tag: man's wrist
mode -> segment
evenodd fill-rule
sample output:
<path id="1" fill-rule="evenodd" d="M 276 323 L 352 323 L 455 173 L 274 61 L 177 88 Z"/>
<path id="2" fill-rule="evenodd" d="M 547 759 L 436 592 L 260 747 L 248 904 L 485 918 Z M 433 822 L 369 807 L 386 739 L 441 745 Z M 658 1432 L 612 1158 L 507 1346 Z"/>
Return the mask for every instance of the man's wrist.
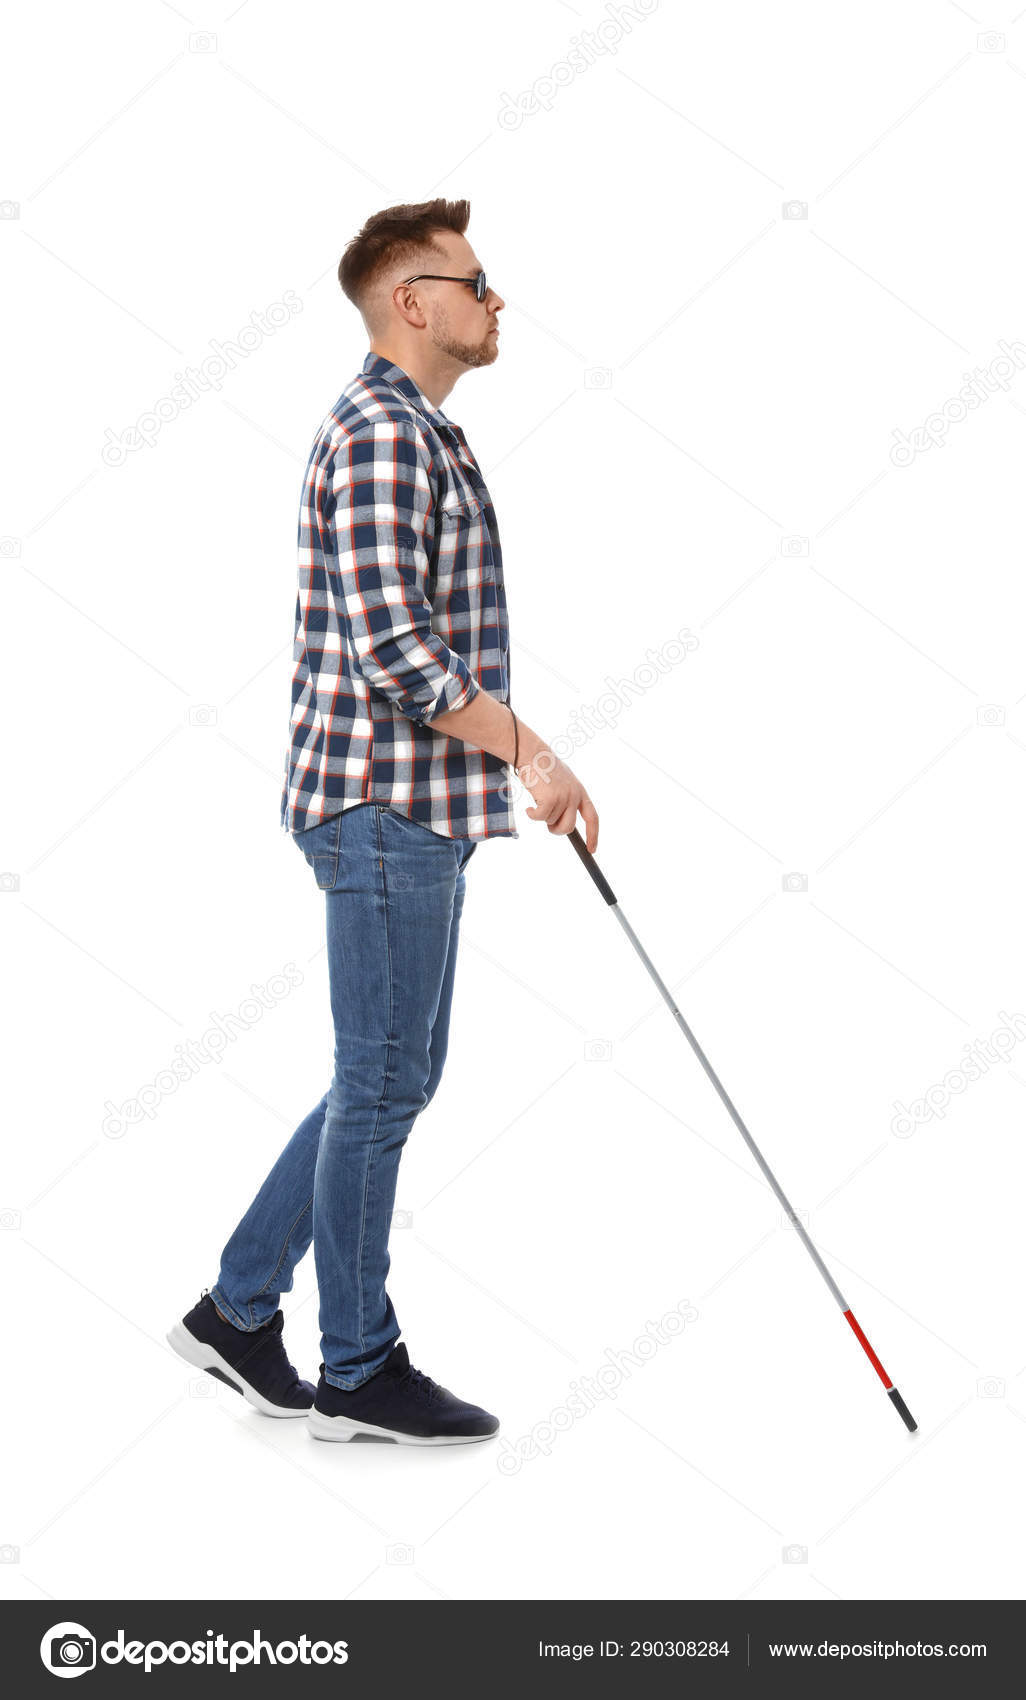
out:
<path id="1" fill-rule="evenodd" d="M 519 755 L 516 772 L 522 776 L 529 767 L 538 775 L 547 774 L 555 764 L 558 759 L 543 739 L 536 734 L 521 726 Z"/>

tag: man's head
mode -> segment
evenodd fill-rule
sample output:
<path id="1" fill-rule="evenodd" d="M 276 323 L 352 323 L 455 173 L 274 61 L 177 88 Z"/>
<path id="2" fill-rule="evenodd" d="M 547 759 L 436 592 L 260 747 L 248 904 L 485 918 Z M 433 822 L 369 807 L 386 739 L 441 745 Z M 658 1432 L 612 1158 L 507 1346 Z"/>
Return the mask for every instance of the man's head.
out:
<path id="1" fill-rule="evenodd" d="M 361 312 L 374 350 L 387 353 L 408 370 L 416 366 L 448 378 L 447 388 L 464 369 L 490 364 L 498 354 L 498 314 L 506 303 L 489 287 L 482 302 L 477 299 L 473 279 L 483 268 L 465 234 L 470 212 L 469 201 L 438 199 L 420 204 L 396 206 L 373 215 L 344 251 L 338 274 L 342 290 Z"/>

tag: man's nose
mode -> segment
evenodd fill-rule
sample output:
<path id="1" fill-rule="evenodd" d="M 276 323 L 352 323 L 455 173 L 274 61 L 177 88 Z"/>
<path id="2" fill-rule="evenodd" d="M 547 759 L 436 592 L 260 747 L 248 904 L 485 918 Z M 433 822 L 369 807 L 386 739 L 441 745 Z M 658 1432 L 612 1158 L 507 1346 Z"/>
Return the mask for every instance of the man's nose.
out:
<path id="1" fill-rule="evenodd" d="M 503 310 L 506 304 L 504 300 L 497 292 L 490 288 L 489 291 L 490 300 L 489 305 L 490 311 L 497 312 Z"/>

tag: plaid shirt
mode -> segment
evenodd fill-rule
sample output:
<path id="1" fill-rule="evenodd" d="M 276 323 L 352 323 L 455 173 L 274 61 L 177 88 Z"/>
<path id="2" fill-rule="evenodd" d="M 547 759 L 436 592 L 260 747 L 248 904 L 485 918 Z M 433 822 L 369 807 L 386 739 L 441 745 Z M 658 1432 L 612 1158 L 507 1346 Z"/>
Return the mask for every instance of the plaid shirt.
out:
<path id="1" fill-rule="evenodd" d="M 433 716 L 468 704 L 481 689 L 507 702 L 510 682 L 508 626 L 498 529 L 488 489 L 462 431 L 428 401 L 409 375 L 380 355 L 368 353 L 361 374 L 347 386 L 317 432 L 307 464 L 300 512 L 292 712 L 280 812 L 282 830 L 295 833 L 367 800 L 383 803 L 447 837 L 519 836 L 509 794 L 510 769 L 498 757 L 430 728 Z"/>

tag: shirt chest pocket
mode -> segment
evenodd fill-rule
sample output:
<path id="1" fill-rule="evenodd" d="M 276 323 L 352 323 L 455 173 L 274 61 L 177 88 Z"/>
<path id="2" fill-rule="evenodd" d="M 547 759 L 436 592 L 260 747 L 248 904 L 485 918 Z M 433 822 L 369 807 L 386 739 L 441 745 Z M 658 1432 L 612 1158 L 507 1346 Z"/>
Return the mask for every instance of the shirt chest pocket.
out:
<path id="1" fill-rule="evenodd" d="M 455 487 L 446 494 L 437 511 L 436 542 L 437 546 L 436 579 L 438 589 L 445 594 L 468 596 L 480 589 L 481 584 L 493 576 L 492 557 L 484 502 L 467 488 Z"/>
<path id="2" fill-rule="evenodd" d="M 443 532 L 457 532 L 471 521 L 480 519 L 484 512 L 484 503 L 467 487 L 453 487 L 442 500 L 439 510 Z"/>

